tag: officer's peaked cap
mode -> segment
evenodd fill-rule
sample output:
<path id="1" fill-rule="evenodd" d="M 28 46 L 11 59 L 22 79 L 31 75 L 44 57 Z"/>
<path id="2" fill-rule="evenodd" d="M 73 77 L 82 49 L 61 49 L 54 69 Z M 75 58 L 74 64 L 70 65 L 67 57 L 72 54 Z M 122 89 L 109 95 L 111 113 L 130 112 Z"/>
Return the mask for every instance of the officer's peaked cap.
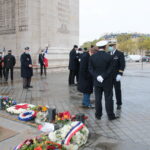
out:
<path id="1" fill-rule="evenodd" d="M 107 42 L 109 41 L 103 40 L 98 42 L 97 41 L 96 46 L 101 47 L 105 46 L 109 43 Z"/>

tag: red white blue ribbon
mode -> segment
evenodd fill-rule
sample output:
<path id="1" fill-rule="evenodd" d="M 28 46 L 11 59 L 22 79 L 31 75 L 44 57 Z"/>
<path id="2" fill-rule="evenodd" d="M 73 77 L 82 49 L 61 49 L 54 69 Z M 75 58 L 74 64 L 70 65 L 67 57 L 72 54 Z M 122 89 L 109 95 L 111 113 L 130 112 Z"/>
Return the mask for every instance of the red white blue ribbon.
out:
<path id="1" fill-rule="evenodd" d="M 77 123 L 67 134 L 64 141 L 63 140 L 63 144 L 68 145 L 70 144 L 70 141 L 73 136 L 80 130 L 85 126 L 82 122 L 77 122 Z"/>
<path id="2" fill-rule="evenodd" d="M 22 146 L 24 144 L 20 144 L 16 147 L 15 148 L 14 150 L 19 150 Z"/>

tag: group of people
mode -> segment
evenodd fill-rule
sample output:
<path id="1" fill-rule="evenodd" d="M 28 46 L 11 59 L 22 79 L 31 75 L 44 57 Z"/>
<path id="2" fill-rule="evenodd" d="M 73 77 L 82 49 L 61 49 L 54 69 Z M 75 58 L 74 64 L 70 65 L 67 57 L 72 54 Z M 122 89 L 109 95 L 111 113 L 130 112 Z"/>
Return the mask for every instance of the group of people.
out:
<path id="1" fill-rule="evenodd" d="M 90 96 L 93 92 L 93 88 L 95 92 L 95 118 L 99 120 L 101 119 L 102 115 L 102 97 L 104 92 L 105 104 L 105 106 L 109 121 L 110 120 L 118 119 L 114 112 L 113 91 L 113 87 L 114 87 L 116 98 L 117 109 L 120 110 L 122 105 L 121 81 L 121 80 L 125 67 L 125 60 L 123 52 L 120 51 L 116 49 L 116 46 L 117 42 L 113 40 L 109 40 L 111 41 L 101 41 L 97 43 L 95 47 L 93 46 L 85 52 L 85 50 L 83 53 L 79 52 L 78 46 L 76 44 L 70 53 L 69 66 L 70 73 L 69 76 L 69 85 L 75 85 L 75 79 L 76 77 L 77 85 L 77 89 L 81 92 L 83 93 L 82 106 L 85 108 L 94 108 L 90 101 Z"/>
<path id="2" fill-rule="evenodd" d="M 30 48 L 28 47 L 27 46 L 24 50 L 24 51 L 20 58 L 21 66 L 21 76 L 23 79 L 23 88 L 26 89 L 34 87 L 30 85 L 31 83 L 31 79 L 33 75 L 33 68 L 32 59 L 30 53 Z M 8 54 L 4 56 L 2 52 L 0 52 L 0 76 L 1 80 L 3 77 L 7 83 L 8 79 L 9 73 L 10 71 L 10 77 L 12 82 L 13 80 L 13 73 L 14 67 L 16 63 L 16 59 L 14 55 L 12 55 L 12 51 L 10 50 L 8 50 Z M 44 73 L 46 77 L 46 71 L 47 63 L 45 57 L 45 53 L 42 49 L 39 55 L 38 61 L 40 65 L 40 71 L 41 77 L 43 74 Z"/>
<path id="3" fill-rule="evenodd" d="M 13 70 L 16 63 L 16 61 L 15 56 L 12 55 L 12 51 L 10 50 L 8 50 L 8 54 L 3 57 L 3 53 L 1 51 L 0 54 L 0 78 L 4 78 L 6 82 L 8 80 L 9 72 L 10 70 L 10 75 L 12 82 L 13 80 Z"/>

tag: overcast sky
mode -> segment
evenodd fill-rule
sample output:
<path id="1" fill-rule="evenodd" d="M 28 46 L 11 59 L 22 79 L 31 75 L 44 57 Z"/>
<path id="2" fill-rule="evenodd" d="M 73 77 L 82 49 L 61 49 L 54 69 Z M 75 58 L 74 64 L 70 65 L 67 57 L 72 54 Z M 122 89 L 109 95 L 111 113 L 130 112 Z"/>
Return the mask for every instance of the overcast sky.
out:
<path id="1" fill-rule="evenodd" d="M 117 32 L 133 32 L 150 33 L 150 0 L 79 0 L 80 2 L 80 44 L 81 44 L 86 41 L 95 39 L 106 33 Z"/>

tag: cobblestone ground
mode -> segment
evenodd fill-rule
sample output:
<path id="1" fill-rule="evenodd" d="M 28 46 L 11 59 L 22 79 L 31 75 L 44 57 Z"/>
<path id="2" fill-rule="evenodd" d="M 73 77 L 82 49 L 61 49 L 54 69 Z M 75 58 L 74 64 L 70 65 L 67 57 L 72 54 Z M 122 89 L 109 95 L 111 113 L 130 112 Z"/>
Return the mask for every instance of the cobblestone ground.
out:
<path id="1" fill-rule="evenodd" d="M 122 111 L 120 112 L 114 111 L 119 114 L 120 114 L 121 118 L 114 121 L 108 121 L 105 111 L 105 107 L 103 110 L 104 115 L 100 121 L 96 120 L 94 116 L 94 110 L 90 109 L 84 109 L 80 107 L 81 104 L 82 94 L 77 91 L 75 87 L 69 87 L 67 82 L 68 78 L 68 72 L 55 72 L 48 73 L 47 77 L 40 77 L 39 73 L 35 73 L 32 81 L 33 89 L 29 90 L 22 90 L 22 81 L 19 76 L 19 71 L 15 71 L 15 79 L 13 83 L 9 81 L 6 84 L 2 79 L 0 82 L 0 95 L 6 95 L 10 96 L 14 98 L 19 102 L 23 102 L 35 104 L 46 104 L 50 106 L 55 106 L 59 112 L 66 110 L 70 110 L 72 114 L 80 113 L 78 112 L 84 113 L 89 116 L 89 118 L 86 123 L 90 131 L 90 136 L 89 141 L 84 149 L 87 150 L 150 150 L 150 87 L 150 64 L 144 64 L 144 68 L 142 71 L 140 63 L 128 63 L 122 82 L 123 104 Z M 0 118 L 0 125 L 18 132 L 18 135 L 14 137 L 1 142 L 0 143 L 0 150 L 12 150 L 12 147 L 26 138 L 39 134 L 37 130 L 31 127 L 10 120 L 5 118 Z M 94 96 L 92 96 L 92 101 L 94 104 Z"/>

